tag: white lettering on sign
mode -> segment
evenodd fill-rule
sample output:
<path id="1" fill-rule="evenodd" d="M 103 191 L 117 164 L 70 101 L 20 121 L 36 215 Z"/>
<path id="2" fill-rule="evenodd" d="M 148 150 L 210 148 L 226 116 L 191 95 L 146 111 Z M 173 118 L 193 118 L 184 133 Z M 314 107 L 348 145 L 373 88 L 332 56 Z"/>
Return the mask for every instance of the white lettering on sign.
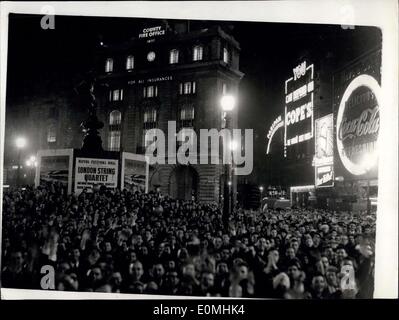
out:
<path id="1" fill-rule="evenodd" d="M 344 118 L 341 125 L 339 129 L 339 138 L 343 141 L 348 139 L 352 139 L 366 135 L 378 133 L 379 129 L 379 107 L 377 106 L 372 109 L 369 108 L 363 111 L 359 117 L 352 120 L 348 120 L 347 118 Z"/>
<path id="2" fill-rule="evenodd" d="M 306 84 L 304 85 L 293 92 L 293 101 L 296 101 L 300 99 L 305 96 L 307 96 L 305 95 L 309 92 L 307 92 L 307 86 Z"/>
<path id="3" fill-rule="evenodd" d="M 165 35 L 165 31 L 164 29 L 163 31 L 161 26 L 155 26 L 157 27 L 145 28 L 141 31 L 143 32 L 139 34 L 139 38 L 148 38 L 156 36 L 160 36 Z"/>
<path id="4" fill-rule="evenodd" d="M 294 79 L 294 81 L 298 79 L 306 74 L 306 60 L 299 65 L 293 69 Z"/>
<path id="5" fill-rule="evenodd" d="M 287 112 L 285 122 L 287 126 L 298 122 L 308 118 L 312 116 L 313 112 L 312 104 L 313 103 L 309 102 L 289 112 Z"/>

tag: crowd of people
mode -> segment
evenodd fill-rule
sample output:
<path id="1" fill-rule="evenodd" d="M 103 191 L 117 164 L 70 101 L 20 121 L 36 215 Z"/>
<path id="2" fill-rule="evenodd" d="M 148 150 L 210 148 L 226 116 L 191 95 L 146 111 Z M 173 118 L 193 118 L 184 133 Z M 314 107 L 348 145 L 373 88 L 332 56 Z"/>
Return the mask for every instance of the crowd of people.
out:
<path id="1" fill-rule="evenodd" d="M 68 291 L 103 292 L 195 296 L 252 297 L 295 299 L 371 298 L 373 293 L 374 271 L 375 214 L 340 212 L 306 209 L 266 210 L 265 212 L 236 209 L 230 218 L 228 225 L 224 224 L 220 208 L 215 204 L 176 200 L 156 192 L 144 193 L 104 189 L 92 191 L 86 190 L 79 195 L 67 193 L 61 185 L 52 184 L 35 188 L 6 190 L 3 195 L 2 240 L 2 286 L 12 288 L 43 289 L 43 277 L 49 275 L 42 270 L 54 269 L 54 282 L 49 288 Z"/>

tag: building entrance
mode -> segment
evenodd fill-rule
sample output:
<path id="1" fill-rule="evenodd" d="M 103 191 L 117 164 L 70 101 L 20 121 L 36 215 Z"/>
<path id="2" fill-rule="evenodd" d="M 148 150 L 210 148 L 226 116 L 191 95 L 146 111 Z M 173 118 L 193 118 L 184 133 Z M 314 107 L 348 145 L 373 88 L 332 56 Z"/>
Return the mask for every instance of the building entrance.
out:
<path id="1" fill-rule="evenodd" d="M 189 166 L 177 166 L 172 172 L 169 183 L 169 194 L 172 198 L 184 200 L 188 200 L 197 199 L 198 185 L 198 174 L 195 169 Z"/>

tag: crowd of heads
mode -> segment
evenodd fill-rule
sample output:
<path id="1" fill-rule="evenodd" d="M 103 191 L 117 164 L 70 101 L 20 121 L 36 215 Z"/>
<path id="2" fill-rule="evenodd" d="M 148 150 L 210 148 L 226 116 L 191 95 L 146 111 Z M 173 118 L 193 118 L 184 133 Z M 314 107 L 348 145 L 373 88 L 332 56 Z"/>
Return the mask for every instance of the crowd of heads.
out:
<path id="1" fill-rule="evenodd" d="M 373 293 L 374 263 L 375 213 L 334 212 L 317 209 L 295 209 L 259 211 L 235 209 L 226 225 L 223 221 L 222 213 L 218 205 L 172 199 L 157 192 L 144 193 L 104 189 L 78 194 L 68 194 L 61 185 L 51 184 L 35 188 L 6 190 L 3 195 L 2 242 L 2 287 L 43 289 L 43 266 L 50 266 L 54 271 L 53 289 L 67 291 L 104 292 L 192 296 L 259 297 L 293 299 L 308 299 L 371 298 Z"/>

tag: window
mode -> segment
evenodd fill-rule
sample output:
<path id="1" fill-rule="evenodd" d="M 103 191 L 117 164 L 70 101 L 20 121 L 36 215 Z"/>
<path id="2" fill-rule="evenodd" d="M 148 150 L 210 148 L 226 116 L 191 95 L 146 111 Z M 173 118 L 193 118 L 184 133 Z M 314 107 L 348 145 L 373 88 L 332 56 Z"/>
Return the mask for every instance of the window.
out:
<path id="1" fill-rule="evenodd" d="M 203 46 L 199 45 L 198 45 L 193 48 L 193 61 L 199 61 L 203 59 Z"/>
<path id="2" fill-rule="evenodd" d="M 126 60 L 126 69 L 129 70 L 130 70 L 134 69 L 134 56 L 130 55 L 129 55 Z"/>
<path id="3" fill-rule="evenodd" d="M 123 89 L 114 89 L 116 90 L 111 90 L 109 94 L 109 100 L 112 101 L 119 101 L 123 100 Z"/>
<path id="4" fill-rule="evenodd" d="M 48 143 L 52 143 L 56 142 L 56 125 L 54 124 L 50 124 L 47 129 L 47 141 Z"/>
<path id="5" fill-rule="evenodd" d="M 229 52 L 227 48 L 223 48 L 223 60 L 227 65 L 229 62 Z"/>
<path id="6" fill-rule="evenodd" d="M 118 151 L 120 150 L 121 130 L 121 112 L 117 110 L 115 110 L 110 113 L 109 120 L 109 135 L 108 146 L 110 151 Z"/>
<path id="7" fill-rule="evenodd" d="M 108 58 L 106 61 L 105 68 L 105 72 L 107 72 L 108 73 L 113 71 L 113 60 L 112 58 Z"/>
<path id="8" fill-rule="evenodd" d="M 119 131 L 110 131 L 109 140 L 109 150 L 112 151 L 119 151 L 120 149 L 120 142 L 121 132 Z"/>
<path id="9" fill-rule="evenodd" d="M 148 98 L 157 97 L 158 95 L 158 87 L 156 86 L 147 86 L 143 88 L 143 94 L 144 98 Z"/>
<path id="10" fill-rule="evenodd" d="M 145 148 L 146 148 L 156 140 L 156 135 L 154 131 L 156 130 L 151 131 L 151 129 L 148 129 L 143 131 L 143 143 Z"/>
<path id="11" fill-rule="evenodd" d="M 176 49 L 172 49 L 170 52 L 170 56 L 169 63 L 171 64 L 175 64 L 179 62 L 179 51 Z"/>
<path id="12" fill-rule="evenodd" d="M 144 123 L 153 123 L 157 121 L 157 111 L 155 109 L 151 109 L 144 112 Z"/>
<path id="13" fill-rule="evenodd" d="M 180 109 L 180 120 L 193 120 L 194 118 L 195 113 L 194 112 L 194 106 L 190 105 L 191 106 L 185 106 Z"/>
<path id="14" fill-rule="evenodd" d="M 184 95 L 191 94 L 195 94 L 196 92 L 196 82 L 194 81 L 190 82 L 188 82 L 180 83 L 179 88 L 179 94 L 186 94 Z"/>

